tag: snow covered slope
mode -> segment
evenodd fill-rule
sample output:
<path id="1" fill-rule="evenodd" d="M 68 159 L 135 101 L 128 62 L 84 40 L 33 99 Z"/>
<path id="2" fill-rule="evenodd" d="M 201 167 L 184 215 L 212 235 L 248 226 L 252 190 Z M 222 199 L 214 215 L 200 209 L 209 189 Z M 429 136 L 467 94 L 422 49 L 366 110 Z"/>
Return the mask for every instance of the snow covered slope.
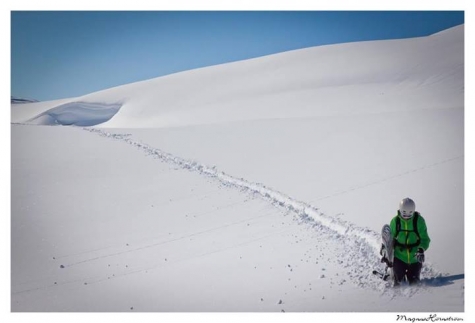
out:
<path id="1" fill-rule="evenodd" d="M 409 39 L 350 43 L 304 49 L 243 61 L 189 71 L 109 89 L 62 102 L 85 102 L 99 104 L 123 104 L 119 112 L 104 127 L 162 127 L 274 118 L 289 118 L 377 113 L 418 109 L 455 108 L 463 106 L 463 25 L 428 37 Z M 12 114 L 12 122 L 23 122 L 38 116 L 32 107 L 54 108 L 58 106 L 58 102 L 51 102 L 50 106 L 40 103 L 31 105 L 32 109 L 30 116 Z"/>
<path id="2" fill-rule="evenodd" d="M 12 106 L 12 309 L 16 311 L 263 311 L 463 311 L 464 307 L 464 142 L 463 25 L 428 37 L 399 40 L 366 42 L 317 47 L 233 63 L 194 70 L 105 90 L 77 98 Z M 378 263 L 379 229 L 394 216 L 400 199 L 411 196 L 426 220 L 432 241 L 423 273 L 424 286 L 393 291 L 370 273 Z M 30 127 L 36 125 L 95 126 L 86 129 L 65 127 Z"/>

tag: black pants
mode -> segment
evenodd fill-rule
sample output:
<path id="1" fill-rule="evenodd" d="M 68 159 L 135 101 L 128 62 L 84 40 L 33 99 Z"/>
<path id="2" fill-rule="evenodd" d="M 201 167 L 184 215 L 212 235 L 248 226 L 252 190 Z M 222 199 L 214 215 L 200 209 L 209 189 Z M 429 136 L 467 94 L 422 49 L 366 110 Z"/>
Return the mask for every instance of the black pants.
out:
<path id="1" fill-rule="evenodd" d="M 420 281 L 420 274 L 422 267 L 422 263 L 417 262 L 413 264 L 408 264 L 399 259 L 395 257 L 393 262 L 393 266 L 394 280 L 395 285 L 398 285 L 404 279 L 405 275 L 409 284 L 416 283 Z"/>

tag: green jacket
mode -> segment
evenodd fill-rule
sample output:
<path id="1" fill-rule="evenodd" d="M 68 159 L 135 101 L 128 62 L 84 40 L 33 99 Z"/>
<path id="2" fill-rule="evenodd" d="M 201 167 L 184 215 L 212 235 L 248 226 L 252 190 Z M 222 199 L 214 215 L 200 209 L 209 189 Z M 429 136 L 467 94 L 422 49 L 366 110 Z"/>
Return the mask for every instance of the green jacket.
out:
<path id="1" fill-rule="evenodd" d="M 413 218 L 407 219 L 407 220 L 401 217 L 398 211 L 398 215 L 393 218 L 390 223 L 391 233 L 392 236 L 396 242 L 394 249 L 394 257 L 395 257 L 408 264 L 412 264 L 418 262 L 415 256 L 418 248 L 426 250 L 429 248 L 430 243 L 430 239 L 427 231 L 427 227 L 424 219 L 419 213 L 417 221 L 417 227 L 420 239 L 419 244 L 411 248 L 408 248 L 399 244 L 405 245 L 417 243 L 417 235 L 414 231 L 413 226 Z M 396 228 L 397 218 L 399 218 L 401 224 L 399 232 L 396 237 Z"/>

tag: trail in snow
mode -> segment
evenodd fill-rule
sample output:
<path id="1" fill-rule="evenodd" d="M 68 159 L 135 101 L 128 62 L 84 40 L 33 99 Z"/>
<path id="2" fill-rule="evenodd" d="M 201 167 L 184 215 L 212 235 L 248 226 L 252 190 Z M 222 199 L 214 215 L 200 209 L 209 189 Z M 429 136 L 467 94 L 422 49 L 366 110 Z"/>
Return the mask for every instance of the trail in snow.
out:
<path id="1" fill-rule="evenodd" d="M 352 223 L 338 218 L 332 217 L 320 212 L 318 208 L 302 201 L 297 200 L 260 183 L 254 183 L 241 178 L 234 177 L 219 170 L 215 167 L 208 166 L 167 153 L 141 142 L 136 141 L 130 138 L 131 134 L 114 134 L 99 129 L 83 128 L 85 130 L 103 137 L 114 139 L 131 145 L 148 154 L 165 162 L 219 181 L 224 186 L 238 189 L 253 196 L 257 196 L 266 200 L 274 205 L 282 208 L 295 215 L 299 221 L 308 225 L 320 234 L 327 236 L 337 244 L 343 246 L 343 252 L 334 255 L 338 264 L 347 269 L 347 274 L 356 285 L 362 288 L 369 288 L 386 291 L 389 284 L 381 281 L 372 274 L 373 269 L 382 267 L 379 254 L 380 240 L 380 234 L 367 228 L 359 227 Z M 421 276 L 426 285 L 432 285 L 440 280 L 442 274 L 429 263 L 425 263 Z M 412 296 L 418 289 L 394 291 L 394 295 Z"/>

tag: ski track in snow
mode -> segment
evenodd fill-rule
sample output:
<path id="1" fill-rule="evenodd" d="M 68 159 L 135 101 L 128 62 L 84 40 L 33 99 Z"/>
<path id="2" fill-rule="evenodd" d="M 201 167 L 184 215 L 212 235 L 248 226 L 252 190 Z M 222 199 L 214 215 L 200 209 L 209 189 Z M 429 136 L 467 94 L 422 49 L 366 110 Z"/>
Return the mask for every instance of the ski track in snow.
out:
<path id="1" fill-rule="evenodd" d="M 379 251 L 381 240 L 380 234 L 370 229 L 359 227 L 347 221 L 334 217 L 329 216 L 319 211 L 317 207 L 295 199 L 260 183 L 254 183 L 241 178 L 235 177 L 218 170 L 215 166 L 207 166 L 195 161 L 186 159 L 170 154 L 141 142 L 132 140 L 130 134 L 116 134 L 93 128 L 82 128 L 84 130 L 97 135 L 126 143 L 162 161 L 216 180 L 223 186 L 238 189 L 244 193 L 262 198 L 275 206 L 282 208 L 295 215 L 300 223 L 305 223 L 318 233 L 325 236 L 343 246 L 343 251 L 335 255 L 336 262 L 342 267 L 347 269 L 347 274 L 355 285 L 361 288 L 368 288 L 381 291 L 385 294 L 389 293 L 391 297 L 403 296 L 410 297 L 424 288 L 424 284 L 419 288 L 393 290 L 388 282 L 384 282 L 372 274 L 373 269 L 382 267 L 380 260 Z M 443 275 L 429 263 L 425 263 L 421 275 L 423 281 L 435 281 Z"/>

